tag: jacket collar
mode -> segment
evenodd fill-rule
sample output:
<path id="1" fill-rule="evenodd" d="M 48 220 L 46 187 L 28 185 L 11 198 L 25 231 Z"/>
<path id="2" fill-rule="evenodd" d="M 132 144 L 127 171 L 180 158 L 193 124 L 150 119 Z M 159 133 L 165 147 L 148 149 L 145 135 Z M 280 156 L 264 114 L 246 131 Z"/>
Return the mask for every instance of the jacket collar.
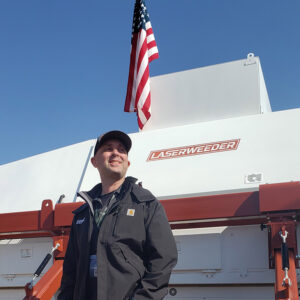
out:
<path id="1" fill-rule="evenodd" d="M 145 202 L 152 201 L 156 199 L 155 197 L 149 190 L 145 189 L 138 185 L 134 185 L 132 189 L 132 193 L 137 201 L 140 202 Z"/>
<path id="2" fill-rule="evenodd" d="M 77 193 L 77 196 L 81 197 L 88 205 L 92 213 L 94 215 L 94 211 L 93 207 L 92 202 L 97 196 L 101 195 L 102 186 L 101 182 L 95 186 L 89 191 L 81 191 Z M 138 180 L 136 178 L 129 176 L 127 177 L 126 177 L 124 182 L 122 185 L 120 192 L 120 199 L 130 188 L 130 186 L 135 186 L 135 182 Z M 75 213 L 75 214 L 85 209 L 86 207 L 87 206 L 82 206 L 72 212 Z"/>

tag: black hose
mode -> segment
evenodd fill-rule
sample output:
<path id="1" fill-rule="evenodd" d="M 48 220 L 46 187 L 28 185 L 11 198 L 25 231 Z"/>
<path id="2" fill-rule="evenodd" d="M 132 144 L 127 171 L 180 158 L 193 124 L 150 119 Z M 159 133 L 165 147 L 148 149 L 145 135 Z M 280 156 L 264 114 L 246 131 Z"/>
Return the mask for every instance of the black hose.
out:
<path id="1" fill-rule="evenodd" d="M 282 263 L 282 270 L 289 269 L 289 257 L 287 244 L 284 241 L 281 246 Z"/>
<path id="2" fill-rule="evenodd" d="M 34 274 L 34 276 L 39 277 L 42 272 L 51 258 L 53 256 L 49 253 L 48 253 L 37 269 Z"/>

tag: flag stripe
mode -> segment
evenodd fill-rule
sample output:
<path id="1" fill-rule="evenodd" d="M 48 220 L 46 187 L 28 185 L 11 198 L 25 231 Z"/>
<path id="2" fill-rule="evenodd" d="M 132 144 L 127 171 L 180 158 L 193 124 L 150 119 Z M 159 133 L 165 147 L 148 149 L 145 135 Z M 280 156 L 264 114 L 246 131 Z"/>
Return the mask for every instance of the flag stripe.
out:
<path id="1" fill-rule="evenodd" d="M 149 21 L 145 23 L 145 29 L 147 30 L 151 28 L 152 28 L 150 20 Z"/>
<path id="2" fill-rule="evenodd" d="M 149 93 L 150 93 L 150 81 L 148 80 L 145 84 L 145 85 L 141 91 L 140 98 L 139 96 L 139 101 L 137 107 L 141 109 L 142 108 L 144 107 L 145 103 Z"/>
<path id="3" fill-rule="evenodd" d="M 147 43 L 146 39 L 144 39 L 143 43 L 140 48 L 140 52 L 138 56 L 137 69 L 137 73 L 139 73 L 139 70 L 142 63 L 145 58 L 146 54 L 145 56 L 146 52 L 148 56 L 147 50 L 148 52 Z"/>
<path id="4" fill-rule="evenodd" d="M 155 59 L 159 58 L 159 54 L 156 52 L 157 53 L 153 53 L 149 58 L 149 63 L 153 61 Z"/>
<path id="5" fill-rule="evenodd" d="M 147 36 L 147 40 L 148 48 L 149 48 L 153 47 L 149 45 L 151 44 L 149 43 L 154 42 L 154 46 L 156 46 L 156 41 L 155 43 L 154 35 L 152 34 Z"/>
<path id="6" fill-rule="evenodd" d="M 150 28 L 146 29 L 147 35 L 148 36 L 153 35 L 153 31 L 152 27 L 148 27 Z M 150 26 L 151 26 L 151 25 L 150 24 Z"/>
<path id="7" fill-rule="evenodd" d="M 136 100 L 135 104 L 136 108 L 137 106 L 141 107 L 144 103 L 143 99 L 147 97 L 143 96 L 145 97 L 141 97 L 144 91 L 150 92 L 150 84 L 147 85 L 147 83 L 149 80 L 149 70 L 148 66 L 147 66 L 143 75 L 140 81 L 137 91 L 136 96 Z M 146 90 L 149 89 L 149 91 Z"/>
<path id="8" fill-rule="evenodd" d="M 150 94 L 151 94 L 149 91 L 147 98 L 143 107 L 142 110 L 144 114 L 148 121 L 149 117 L 150 119 L 151 114 L 150 107 L 151 102 L 151 98 Z"/>
<path id="9" fill-rule="evenodd" d="M 157 53 L 157 50 L 155 49 L 157 49 L 155 40 L 152 41 L 147 43 L 148 49 L 150 51 L 152 49 L 156 51 Z"/>
<path id="10" fill-rule="evenodd" d="M 135 72 L 134 68 L 134 64 L 130 64 L 129 69 L 129 75 L 127 89 L 127 93 L 126 98 L 124 111 L 127 112 L 131 112 L 133 111 L 131 107 L 132 90 L 133 86 L 134 78 L 134 72 Z M 137 38 L 135 35 L 132 40 L 132 44 L 131 55 L 130 61 L 135 61 L 136 52 Z"/>

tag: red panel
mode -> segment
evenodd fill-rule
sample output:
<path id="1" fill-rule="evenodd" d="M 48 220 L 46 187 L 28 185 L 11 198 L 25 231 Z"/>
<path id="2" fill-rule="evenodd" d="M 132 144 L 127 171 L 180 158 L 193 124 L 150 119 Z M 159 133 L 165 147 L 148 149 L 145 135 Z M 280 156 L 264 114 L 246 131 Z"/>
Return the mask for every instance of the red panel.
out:
<path id="1" fill-rule="evenodd" d="M 290 182 L 286 183 L 269 184 L 261 185 L 259 189 L 260 199 L 260 211 L 263 212 L 281 211 L 290 210 L 300 210 L 300 182 Z"/>
<path id="2" fill-rule="evenodd" d="M 221 220 L 223 219 L 210 221 L 200 222 L 195 222 L 177 223 L 172 223 L 170 224 L 172 229 L 181 229 L 202 228 L 212 227 L 225 226 L 239 226 L 246 225 L 263 224 L 267 222 L 267 217 L 262 217 L 264 218 L 255 218 L 247 219 L 249 218 L 242 219 L 244 218 L 234 220 L 230 219 L 231 220 Z"/>
<path id="3" fill-rule="evenodd" d="M 188 198 L 164 200 L 161 201 L 165 209 L 170 222 L 174 221 L 193 220 L 208 219 L 227 218 L 238 217 L 255 216 L 260 215 L 259 208 L 259 196 L 258 192 L 250 192 L 248 193 L 241 193 L 217 195 L 207 196 Z"/>
<path id="4" fill-rule="evenodd" d="M 77 202 L 73 203 L 66 203 L 56 204 L 55 208 L 54 217 L 54 226 L 56 227 L 71 226 L 72 221 L 74 216 L 72 212 L 83 204 L 85 203 L 83 202 Z"/>
<path id="5" fill-rule="evenodd" d="M 229 223 L 233 220 L 213 220 L 223 218 L 227 219 L 260 216 L 267 212 L 293 210 L 300 209 L 300 182 L 292 182 L 286 183 L 262 185 L 259 192 L 236 193 L 186 198 L 163 200 L 161 202 L 165 208 L 168 218 L 170 222 L 181 221 L 206 220 L 211 219 L 205 224 L 198 223 L 200 227 L 209 226 L 215 221 Z M 72 211 L 76 209 L 84 203 L 82 202 L 57 204 L 53 210 L 51 200 L 44 200 L 41 211 L 21 212 L 17 213 L 1 214 L 0 221 L 0 233 L 35 231 L 56 231 L 61 227 L 70 227 L 73 217 Z M 246 222 L 234 221 L 235 225 L 251 223 L 253 221 L 243 220 Z M 172 225 L 178 228 L 182 225 Z"/>
<path id="6" fill-rule="evenodd" d="M 1 234 L 0 237 L 0 239 L 14 239 L 31 238 L 44 237 L 48 237 L 53 236 L 53 233 L 51 232 L 36 231 L 32 232 L 24 231 L 20 231 L 20 229 L 18 229 L 17 232 L 13 233 L 13 232 L 5 234 Z"/>
<path id="7" fill-rule="evenodd" d="M 41 213 L 40 218 L 40 228 L 44 230 L 51 230 L 53 227 L 54 220 L 53 219 L 54 214 L 53 209 L 53 205 L 51 200 L 44 200 L 42 203 Z"/>
<path id="8" fill-rule="evenodd" d="M 30 231 L 35 231 L 39 230 L 39 225 L 40 211 L 31 211 L 27 212 L 9 213 L 1 214 L 0 221 L 0 233 L 16 232 L 21 231 L 19 232 Z"/>

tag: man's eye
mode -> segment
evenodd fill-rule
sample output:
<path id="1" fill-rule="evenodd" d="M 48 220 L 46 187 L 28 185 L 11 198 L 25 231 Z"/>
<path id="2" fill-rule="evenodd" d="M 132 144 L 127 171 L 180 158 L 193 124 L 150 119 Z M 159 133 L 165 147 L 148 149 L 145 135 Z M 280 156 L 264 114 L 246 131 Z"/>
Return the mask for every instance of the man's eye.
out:
<path id="1" fill-rule="evenodd" d="M 121 153 L 125 153 L 127 151 L 123 148 L 119 148 L 118 151 Z"/>

